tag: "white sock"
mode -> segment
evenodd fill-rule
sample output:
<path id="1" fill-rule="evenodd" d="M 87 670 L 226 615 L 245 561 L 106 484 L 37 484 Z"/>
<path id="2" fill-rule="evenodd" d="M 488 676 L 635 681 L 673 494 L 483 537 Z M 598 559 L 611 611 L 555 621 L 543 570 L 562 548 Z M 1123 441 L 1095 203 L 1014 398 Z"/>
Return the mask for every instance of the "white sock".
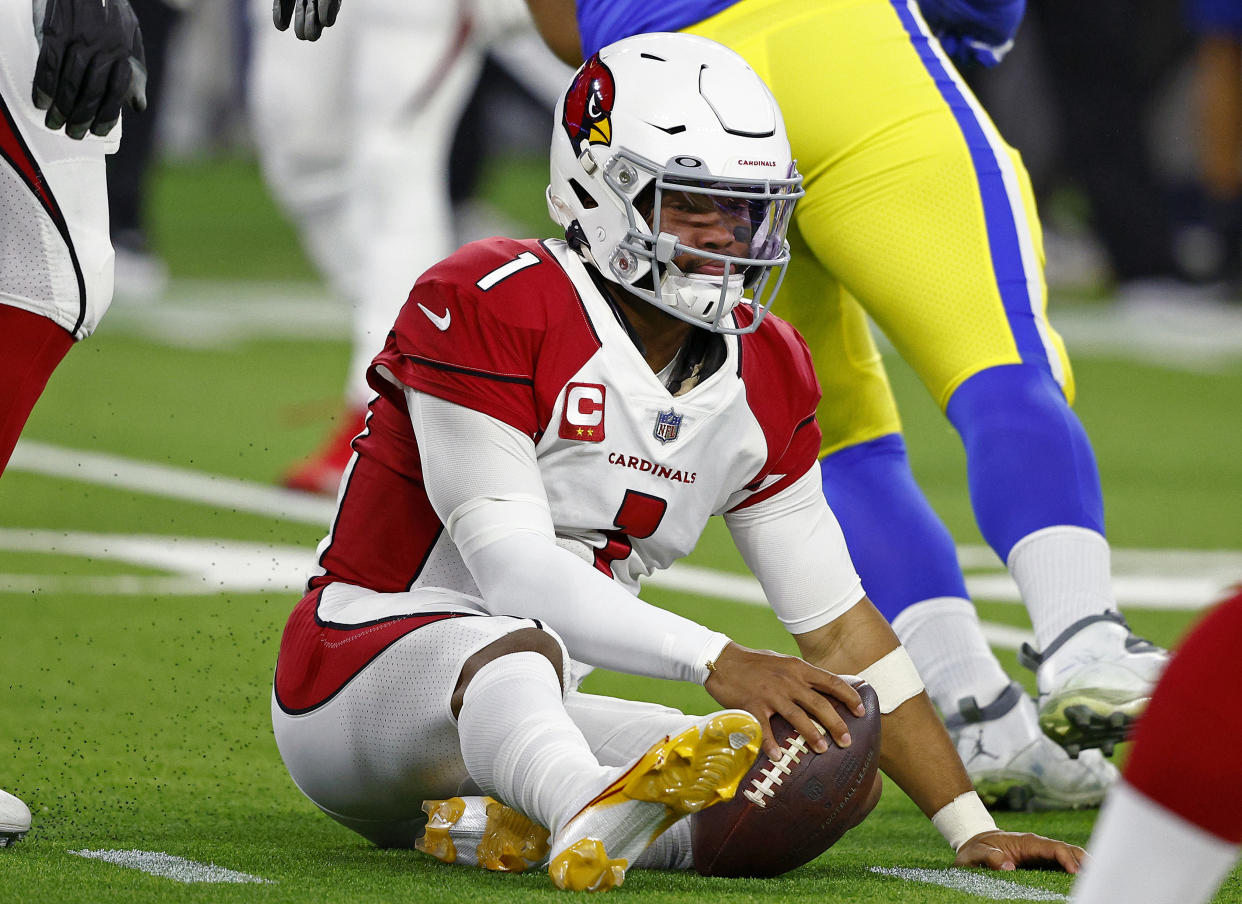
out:
<path id="1" fill-rule="evenodd" d="M 1054 526 L 1036 531 L 1019 540 L 1009 553 L 1007 564 L 1029 613 L 1035 633 L 1037 650 L 1043 651 L 1068 627 L 1083 618 L 1117 608 L 1112 591 L 1110 575 L 1110 550 L 1107 540 L 1097 532 L 1076 526 Z"/>
<path id="2" fill-rule="evenodd" d="M 1075 904 L 1112 904 L 1116 902 L 1142 902 L 1146 904 L 1205 904 L 1235 864 L 1240 848 L 1182 819 L 1122 781 L 1109 794 L 1088 844 L 1091 855 L 1074 886 L 1071 901 Z"/>
<path id="3" fill-rule="evenodd" d="M 686 870 L 694 868 L 691 845 L 691 817 L 686 817 L 675 823 L 661 835 L 637 857 L 633 865 L 636 869 Z"/>
<path id="4" fill-rule="evenodd" d="M 550 830 L 554 838 L 582 799 L 605 785 L 611 771 L 597 762 L 582 734 L 564 710 L 561 685 L 550 661 L 539 653 L 528 651 L 503 655 L 479 669 L 467 687 L 458 720 L 461 749 L 466 768 L 483 793 L 497 798 Z"/>
<path id="5" fill-rule="evenodd" d="M 919 602 L 902 611 L 891 624 L 919 672 L 931 697 L 945 717 L 959 712 L 959 700 L 972 695 L 980 707 L 988 705 L 1009 685 L 1010 679 L 1001 667 L 983 635 L 976 610 L 969 600 L 956 597 L 940 597 Z"/>

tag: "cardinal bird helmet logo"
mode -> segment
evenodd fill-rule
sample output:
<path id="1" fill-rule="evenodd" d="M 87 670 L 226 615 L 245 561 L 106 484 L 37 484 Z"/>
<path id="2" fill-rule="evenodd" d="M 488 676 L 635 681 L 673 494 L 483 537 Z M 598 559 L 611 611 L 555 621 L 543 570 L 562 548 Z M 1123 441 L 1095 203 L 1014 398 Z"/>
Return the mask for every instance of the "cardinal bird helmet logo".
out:
<path id="1" fill-rule="evenodd" d="M 611 115 L 615 99 L 615 86 L 612 73 L 596 54 L 582 68 L 576 75 L 566 95 L 563 124 L 576 153 L 581 154 L 584 144 L 611 145 Z"/>

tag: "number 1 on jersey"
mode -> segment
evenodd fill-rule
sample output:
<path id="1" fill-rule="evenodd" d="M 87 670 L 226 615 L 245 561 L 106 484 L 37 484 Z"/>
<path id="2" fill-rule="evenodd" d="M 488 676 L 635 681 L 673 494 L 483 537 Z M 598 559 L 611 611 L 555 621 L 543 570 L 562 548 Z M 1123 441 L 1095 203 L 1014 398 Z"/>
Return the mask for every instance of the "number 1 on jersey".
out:
<path id="1" fill-rule="evenodd" d="M 612 578 L 611 566 L 613 562 L 627 558 L 633 550 L 631 539 L 643 539 L 651 536 L 659 526 L 667 509 L 667 501 L 663 498 L 633 490 L 627 490 L 614 519 L 615 530 L 606 531 L 607 542 L 604 547 L 595 551 L 594 566 Z"/>
<path id="2" fill-rule="evenodd" d="M 476 282 L 476 286 L 482 291 L 488 291 L 507 278 L 520 271 L 540 263 L 540 257 L 529 251 L 523 251 L 513 259 L 485 275 Z"/>

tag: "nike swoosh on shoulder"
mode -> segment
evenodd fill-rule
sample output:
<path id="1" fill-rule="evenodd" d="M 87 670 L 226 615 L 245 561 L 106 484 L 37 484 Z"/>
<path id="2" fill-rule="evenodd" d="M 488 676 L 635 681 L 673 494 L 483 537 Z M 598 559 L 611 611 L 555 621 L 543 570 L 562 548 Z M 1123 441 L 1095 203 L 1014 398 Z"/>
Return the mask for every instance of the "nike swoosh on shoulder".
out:
<path id="1" fill-rule="evenodd" d="M 441 331 L 447 330 L 451 322 L 451 311 L 447 309 L 442 315 L 435 314 L 421 303 L 417 305 L 433 324 Z"/>

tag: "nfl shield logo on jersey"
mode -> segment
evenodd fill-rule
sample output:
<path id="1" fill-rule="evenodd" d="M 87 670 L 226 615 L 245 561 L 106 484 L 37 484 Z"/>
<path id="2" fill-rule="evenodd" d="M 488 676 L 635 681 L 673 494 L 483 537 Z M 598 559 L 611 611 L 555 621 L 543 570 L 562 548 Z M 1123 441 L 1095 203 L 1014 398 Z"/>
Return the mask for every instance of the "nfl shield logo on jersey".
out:
<path id="1" fill-rule="evenodd" d="M 677 439 L 683 417 L 670 408 L 668 411 L 659 411 L 653 432 L 654 437 L 662 443 L 666 444 Z"/>

